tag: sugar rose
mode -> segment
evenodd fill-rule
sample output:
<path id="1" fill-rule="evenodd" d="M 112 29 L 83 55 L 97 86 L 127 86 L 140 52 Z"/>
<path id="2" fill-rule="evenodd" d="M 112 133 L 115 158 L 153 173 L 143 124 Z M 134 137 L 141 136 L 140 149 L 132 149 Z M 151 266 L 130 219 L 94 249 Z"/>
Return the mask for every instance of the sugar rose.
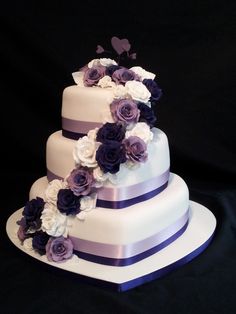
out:
<path id="1" fill-rule="evenodd" d="M 96 67 L 89 68 L 85 70 L 84 75 L 83 81 L 85 86 L 89 87 L 92 86 L 96 85 L 99 81 L 105 74 L 105 72 L 106 68 L 103 66 L 94 66 Z"/>
<path id="2" fill-rule="evenodd" d="M 74 148 L 73 155 L 75 161 L 77 165 L 80 165 L 86 167 L 92 167 L 92 168 L 97 166 L 97 163 L 95 157 L 96 151 L 99 144 L 92 138 L 91 133 L 90 136 L 91 137 L 85 136 L 79 139 L 76 143 Z"/>
<path id="3" fill-rule="evenodd" d="M 153 138 L 153 134 L 149 127 L 146 123 L 142 122 L 138 122 L 131 130 L 126 131 L 125 138 L 129 138 L 131 136 L 136 136 L 142 139 L 146 144 L 150 142 Z"/>
<path id="4" fill-rule="evenodd" d="M 96 156 L 97 161 L 99 166 L 102 170 L 105 173 L 109 172 L 113 174 L 118 172 L 120 168 L 120 164 L 125 162 L 126 160 L 125 150 L 124 145 L 118 142 L 112 141 L 107 144 L 104 144 L 100 145 L 97 151 Z"/>
<path id="5" fill-rule="evenodd" d="M 59 237 L 57 238 L 50 238 L 46 245 L 46 255 L 49 261 L 56 262 L 62 262 L 67 260 L 71 258 L 73 254 L 73 244 L 70 238 Z"/>
<path id="6" fill-rule="evenodd" d="M 105 143 L 111 141 L 115 141 L 120 142 L 124 139 L 125 135 L 125 130 L 124 126 L 120 123 L 106 123 L 98 130 L 96 139 L 98 142 Z"/>
<path id="7" fill-rule="evenodd" d="M 69 187 L 73 192 L 76 196 L 84 195 L 88 195 L 91 191 L 92 185 L 93 187 L 94 179 L 92 173 L 90 172 L 88 168 L 86 168 L 80 167 L 73 170 L 72 171 L 67 179 L 68 185 Z"/>
<path id="8" fill-rule="evenodd" d="M 147 146 L 145 142 L 140 138 L 136 136 L 130 136 L 130 137 L 124 140 L 123 142 L 125 147 L 127 159 L 135 163 L 138 162 L 145 162 L 147 159 Z"/>
<path id="9" fill-rule="evenodd" d="M 127 82 L 126 82 L 125 86 L 127 90 L 127 94 L 129 94 L 132 98 L 133 99 L 144 103 L 148 102 L 151 96 L 151 94 L 147 88 L 142 82 L 138 81 L 129 81 Z"/>
<path id="10" fill-rule="evenodd" d="M 48 234 L 52 236 L 60 236 L 66 233 L 66 229 L 67 219 L 66 215 L 61 214 L 54 205 L 50 204 L 46 204 L 45 208 L 42 214 L 42 230 Z"/>
<path id="11" fill-rule="evenodd" d="M 140 112 L 138 108 L 136 103 L 133 100 L 129 99 L 117 99 L 112 102 L 110 106 L 112 116 L 115 122 L 119 122 L 118 121 L 126 123 L 126 124 L 135 123 L 138 121 Z"/>

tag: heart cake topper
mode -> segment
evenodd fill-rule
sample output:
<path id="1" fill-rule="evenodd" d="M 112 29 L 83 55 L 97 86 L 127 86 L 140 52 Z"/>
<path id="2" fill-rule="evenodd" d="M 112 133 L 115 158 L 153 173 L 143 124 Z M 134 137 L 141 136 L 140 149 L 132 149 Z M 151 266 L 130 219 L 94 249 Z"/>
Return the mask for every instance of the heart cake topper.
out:
<path id="1" fill-rule="evenodd" d="M 127 58 L 133 60 L 135 60 L 137 56 L 136 52 L 134 52 L 130 53 L 131 45 L 128 39 L 125 38 L 121 39 L 115 36 L 114 35 L 111 39 L 111 45 L 112 47 L 115 51 L 118 56 L 118 64 L 121 58 Z M 96 52 L 97 54 L 108 53 L 112 53 L 111 51 L 104 49 L 99 43 L 97 46 Z"/>

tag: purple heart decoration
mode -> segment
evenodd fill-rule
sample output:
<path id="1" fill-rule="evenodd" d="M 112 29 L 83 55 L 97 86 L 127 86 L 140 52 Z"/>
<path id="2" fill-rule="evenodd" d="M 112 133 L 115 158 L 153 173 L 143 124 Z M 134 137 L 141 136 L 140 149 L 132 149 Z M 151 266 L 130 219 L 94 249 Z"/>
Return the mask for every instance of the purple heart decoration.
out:
<path id="1" fill-rule="evenodd" d="M 105 51 L 103 47 L 101 45 L 97 45 L 96 53 L 100 54 L 104 52 Z"/>
<path id="2" fill-rule="evenodd" d="M 114 36 L 111 40 L 111 44 L 114 49 L 117 53 L 119 55 L 121 55 L 124 51 L 128 52 L 130 50 L 131 46 L 128 40 L 129 39 L 119 39 L 119 38 Z"/>

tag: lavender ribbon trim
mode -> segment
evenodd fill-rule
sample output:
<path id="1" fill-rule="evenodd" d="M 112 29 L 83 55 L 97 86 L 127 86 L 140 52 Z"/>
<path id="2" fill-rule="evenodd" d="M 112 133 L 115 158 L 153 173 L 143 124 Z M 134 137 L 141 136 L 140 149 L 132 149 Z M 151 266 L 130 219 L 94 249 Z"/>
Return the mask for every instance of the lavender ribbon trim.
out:
<path id="1" fill-rule="evenodd" d="M 77 140 L 82 137 L 86 135 L 87 134 L 81 133 L 79 133 L 70 131 L 63 129 L 62 130 L 62 135 L 65 137 L 69 139 L 76 140 Z"/>
<path id="2" fill-rule="evenodd" d="M 145 194 L 153 191 L 157 189 L 158 188 L 160 188 L 168 182 L 170 172 L 168 168 L 165 172 L 157 176 L 139 183 L 124 187 L 120 188 L 119 187 L 111 188 L 108 187 L 99 189 L 98 192 L 98 199 L 108 201 L 112 201 L 119 200 L 117 201 L 127 200 L 140 196 L 140 194 Z"/>
<path id="3" fill-rule="evenodd" d="M 113 266 L 127 266 L 133 264 L 150 256 L 156 253 L 170 244 L 183 234 L 187 227 L 188 223 L 188 221 L 183 227 L 167 240 L 148 250 L 137 255 L 127 258 L 116 258 L 118 259 L 94 255 L 74 250 L 74 254 L 83 259 L 96 263 Z"/>
<path id="4" fill-rule="evenodd" d="M 166 188 L 168 184 L 169 174 L 169 168 L 163 174 L 140 183 L 125 187 L 119 188 L 118 187 L 110 188 L 105 187 L 98 190 L 96 207 L 101 207 L 115 209 L 121 209 L 149 199 L 157 195 L 161 192 Z M 49 181 L 56 179 L 61 179 L 63 178 L 52 173 L 48 168 L 47 173 L 47 177 Z"/>
<path id="5" fill-rule="evenodd" d="M 158 279 L 163 277 L 167 275 L 180 267 L 181 267 L 190 262 L 195 258 L 201 254 L 210 244 L 214 236 L 214 232 L 202 245 L 182 258 L 162 268 L 147 274 L 122 283 L 111 282 L 86 276 L 86 275 L 77 274 L 77 278 L 83 283 L 88 283 L 93 285 L 104 289 L 108 289 L 112 291 L 120 292 L 124 292 L 139 286 Z M 50 271 L 58 272 L 62 269 L 55 268 L 48 264 L 43 264 L 49 268 L 50 266 Z M 67 276 L 71 276 L 73 279 L 75 274 L 70 272 L 66 271 Z"/>
<path id="6" fill-rule="evenodd" d="M 126 245 L 115 245 L 95 242 L 81 239 L 70 236 L 71 241 L 72 240 L 74 248 L 74 253 L 80 257 L 80 258 L 101 264 L 116 266 L 125 266 L 130 265 L 139 261 L 159 251 L 177 239 L 186 229 L 188 224 L 189 216 L 189 208 L 179 219 L 165 229 L 160 231 L 152 236 L 140 241 Z"/>
<path id="7" fill-rule="evenodd" d="M 110 283 L 103 281 L 102 286 L 106 287 L 107 283 L 111 289 L 112 288 L 119 292 L 126 291 L 133 288 L 148 282 L 155 280 L 164 276 L 178 268 L 188 263 L 193 259 L 203 252 L 209 245 L 213 239 L 214 233 L 213 233 L 210 238 L 199 247 L 195 250 L 177 261 L 158 270 L 148 274 L 123 283 L 121 284 L 113 284 L 111 288 Z"/>
<path id="8" fill-rule="evenodd" d="M 63 180 L 62 179 L 64 178 L 62 177 L 57 175 L 52 172 L 48 169 L 47 170 L 47 178 L 49 182 L 55 179 Z"/>
<path id="9" fill-rule="evenodd" d="M 156 189 L 149 192 L 130 199 L 118 201 L 118 200 L 111 201 L 99 199 L 98 197 L 96 205 L 98 207 L 100 207 L 115 209 L 122 209 L 126 207 L 131 206 L 137 203 L 145 201 L 152 198 L 157 195 L 161 192 L 167 187 L 168 183 L 167 181 L 166 183 Z M 99 194 L 98 192 L 98 196 L 99 198 Z"/>
<path id="10" fill-rule="evenodd" d="M 69 118 L 62 117 L 62 132 L 63 136 L 64 136 L 71 139 L 77 139 L 85 135 L 91 130 L 97 127 L 99 127 L 99 129 L 102 125 L 102 123 L 96 122 L 92 122 L 69 119 Z"/>

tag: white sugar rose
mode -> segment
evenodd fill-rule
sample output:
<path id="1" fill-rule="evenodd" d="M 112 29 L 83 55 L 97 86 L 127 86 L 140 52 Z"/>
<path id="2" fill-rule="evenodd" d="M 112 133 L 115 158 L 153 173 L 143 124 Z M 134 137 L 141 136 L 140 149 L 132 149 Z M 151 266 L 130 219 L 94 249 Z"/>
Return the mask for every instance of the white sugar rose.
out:
<path id="1" fill-rule="evenodd" d="M 148 102 L 151 96 L 151 94 L 143 83 L 139 81 L 135 81 L 134 80 L 130 81 L 127 81 L 125 85 L 125 86 L 127 90 L 127 94 L 131 96 L 132 98 L 132 99 L 146 103 Z"/>
<path id="2" fill-rule="evenodd" d="M 100 63 L 99 59 L 95 59 L 91 60 L 88 64 L 88 68 L 91 68 L 95 66 L 99 66 L 100 64 Z"/>
<path id="3" fill-rule="evenodd" d="M 147 124 L 143 122 L 138 122 L 133 128 L 133 129 L 126 131 L 125 136 L 125 138 L 129 138 L 131 136 L 136 136 L 142 139 L 146 144 L 150 142 L 153 138 L 153 134 L 150 128 Z"/>
<path id="4" fill-rule="evenodd" d="M 108 67 L 109 66 L 113 65 L 117 65 L 117 62 L 115 60 L 108 58 L 100 58 L 99 60 L 101 65 Z"/>
<path id="5" fill-rule="evenodd" d="M 96 167 L 93 171 L 93 176 L 95 180 L 95 185 L 97 188 L 102 186 L 104 182 L 108 179 L 108 173 L 104 173 L 101 169 L 100 167 Z"/>
<path id="6" fill-rule="evenodd" d="M 52 204 L 56 205 L 57 201 L 57 195 L 60 189 L 65 189 L 67 187 L 67 183 L 65 181 L 57 179 L 55 179 L 50 182 L 49 183 L 46 189 L 45 194 L 45 201 Z"/>
<path id="7" fill-rule="evenodd" d="M 89 211 L 95 208 L 96 208 L 97 194 L 98 193 L 94 193 L 89 196 L 85 196 L 80 199 L 80 210 L 83 211 Z"/>
<path id="8" fill-rule="evenodd" d="M 41 216 L 42 224 L 42 230 L 48 234 L 52 236 L 57 237 L 64 235 L 65 236 L 67 232 L 67 216 L 60 213 L 57 209 L 53 204 L 46 203 L 43 211 Z"/>
<path id="9" fill-rule="evenodd" d="M 99 128 L 97 128 L 90 130 L 87 134 L 88 138 L 94 141 L 96 140 L 97 133 Z"/>
<path id="10" fill-rule="evenodd" d="M 118 84 L 119 85 L 115 85 L 114 89 L 113 87 L 114 98 L 118 99 L 123 98 L 127 98 L 128 94 L 127 96 L 127 89 L 124 85 Z"/>
<path id="11" fill-rule="evenodd" d="M 103 66 L 107 67 L 113 65 L 117 65 L 117 64 L 113 59 L 107 58 L 101 58 L 99 59 L 95 59 L 91 60 L 88 64 L 88 68 L 92 68 L 93 67 L 102 65 Z"/>
<path id="12" fill-rule="evenodd" d="M 32 251 L 33 250 L 32 243 L 32 238 L 28 238 L 26 239 L 25 239 L 23 243 L 23 247 L 28 251 Z"/>
<path id="13" fill-rule="evenodd" d="M 139 66 L 135 66 L 129 69 L 131 70 L 137 74 L 141 79 L 142 80 L 146 79 L 150 79 L 154 80 L 156 75 L 154 73 L 146 71 L 146 70 Z"/>
<path id="14" fill-rule="evenodd" d="M 77 141 L 73 152 L 73 156 L 75 161 L 77 165 L 81 165 L 87 167 L 92 167 L 92 168 L 97 166 L 96 155 L 96 151 L 99 145 L 100 144 L 87 136 L 84 136 Z"/>
<path id="15" fill-rule="evenodd" d="M 106 75 L 100 79 L 97 85 L 101 87 L 102 88 L 115 87 L 116 84 L 112 81 L 110 76 Z"/>
<path id="16" fill-rule="evenodd" d="M 73 72 L 72 75 L 73 78 L 75 83 L 80 86 L 83 87 L 84 85 L 83 81 L 84 73 L 83 71 L 79 71 L 77 72 Z"/>

